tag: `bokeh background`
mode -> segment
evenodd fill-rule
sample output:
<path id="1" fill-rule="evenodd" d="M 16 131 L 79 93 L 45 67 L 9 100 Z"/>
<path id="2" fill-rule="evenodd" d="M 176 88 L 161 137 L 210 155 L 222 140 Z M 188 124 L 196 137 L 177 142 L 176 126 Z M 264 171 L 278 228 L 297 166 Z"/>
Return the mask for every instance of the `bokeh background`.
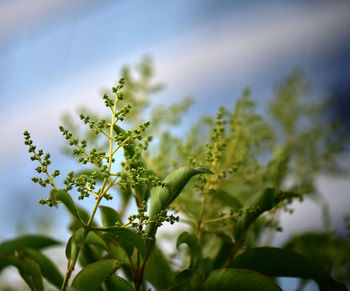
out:
<path id="1" fill-rule="evenodd" d="M 64 141 L 58 130 L 64 112 L 75 113 L 79 106 L 102 109 L 101 92 L 115 84 L 120 76 L 120 68 L 125 64 L 136 65 L 146 54 L 154 59 L 156 80 L 165 84 L 165 89 L 152 97 L 154 104 L 176 102 L 191 94 L 195 101 L 180 128 L 184 128 L 204 113 L 215 114 L 220 104 L 231 108 L 243 88 L 249 85 L 252 89 L 254 99 L 262 109 L 267 100 L 272 96 L 275 84 L 296 68 L 304 72 L 313 85 L 313 95 L 318 96 L 333 96 L 335 105 L 332 114 L 350 122 L 349 106 L 350 80 L 350 2 L 337 0 L 327 1 L 240 1 L 188 0 L 168 1 L 154 0 L 146 1 L 128 0 L 104 1 L 82 0 L 1 0 L 0 6 L 0 240 L 13 237 L 19 233 L 49 232 L 55 237 L 63 240 L 67 238 L 66 226 L 69 220 L 64 211 L 44 208 L 36 202 L 47 195 L 44 190 L 31 182 L 34 166 L 23 143 L 23 130 L 29 129 L 36 144 L 52 154 L 53 164 L 65 173 L 73 164 L 60 150 Z M 343 217 L 350 207 L 350 183 L 348 179 L 320 176 L 317 183 L 325 201 L 329 202 L 332 227 L 341 232 L 344 228 Z M 321 206 L 312 200 L 307 200 L 302 204 L 294 203 L 294 215 L 284 214 L 281 219 L 284 232 L 276 235 L 274 244 L 279 245 L 292 233 L 305 229 L 323 228 Z M 345 153 L 340 159 L 346 167 L 350 161 L 349 154 Z"/>

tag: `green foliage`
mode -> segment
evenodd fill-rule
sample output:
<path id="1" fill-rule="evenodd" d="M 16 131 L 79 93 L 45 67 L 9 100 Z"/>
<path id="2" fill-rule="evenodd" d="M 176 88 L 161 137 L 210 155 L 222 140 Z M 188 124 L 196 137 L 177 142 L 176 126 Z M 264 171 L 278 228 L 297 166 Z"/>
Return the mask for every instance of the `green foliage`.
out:
<path id="1" fill-rule="evenodd" d="M 48 196 L 38 201 L 44 205 L 59 207 L 63 204 L 71 218 L 71 236 L 66 245 L 67 270 L 63 277 L 53 262 L 40 252 L 42 248 L 57 245 L 56 241 L 41 236 L 25 236 L 0 244 L 0 270 L 10 265 L 15 266 L 31 290 L 43 290 L 46 280 L 62 290 L 146 290 L 150 285 L 157 289 L 172 290 L 281 290 L 274 277 L 296 277 L 302 280 L 315 280 L 321 290 L 347 290 L 346 286 L 338 281 L 350 282 L 349 261 L 350 239 L 327 234 L 303 234 L 290 240 L 284 248 L 259 247 L 262 235 L 268 230 L 280 231 L 278 216 L 281 211 L 291 211 L 289 204 L 295 199 L 302 200 L 305 195 L 316 197 L 315 178 L 321 173 L 342 173 L 336 161 L 349 136 L 340 131 L 338 123 L 330 121 L 325 125 L 323 115 L 329 101 L 316 101 L 308 96 L 310 86 L 302 74 L 295 72 L 277 86 L 275 96 L 271 101 L 268 115 L 259 113 L 250 95 L 250 89 L 245 89 L 232 108 L 220 107 L 216 117 L 204 116 L 180 137 L 172 133 L 172 128 L 179 123 L 192 102 L 190 98 L 175 104 L 150 107 L 149 94 L 159 90 L 162 86 L 152 82 L 153 73 L 151 59 L 145 58 L 137 69 L 138 77 L 134 76 L 132 69 L 124 67 L 119 83 L 101 94 L 108 113 L 102 117 L 85 109 L 78 117 L 86 125 L 87 131 L 75 125 L 72 118 L 65 117 L 65 124 L 59 128 L 69 147 L 70 154 L 83 167 L 76 172 L 70 172 L 63 181 L 64 189 L 57 187 L 56 181 L 61 171 L 51 169 L 51 156 L 36 148 L 28 131 L 24 133 L 31 159 L 40 165 L 35 168 L 39 175 L 33 178 L 33 182 L 52 188 Z M 165 222 L 172 224 L 179 221 L 187 225 L 186 231 L 181 230 L 171 242 L 176 250 L 174 254 L 163 254 L 161 237 L 158 230 Z M 87 210 L 80 208 L 78 201 L 92 197 L 95 201 L 94 208 Z M 138 208 L 126 218 L 126 211 L 131 203 Z M 71 278 L 77 263 L 83 268 L 75 277 Z M 96 224 L 95 217 L 99 209 L 103 225 Z M 117 195 L 121 202 L 118 206 L 110 202 Z"/>

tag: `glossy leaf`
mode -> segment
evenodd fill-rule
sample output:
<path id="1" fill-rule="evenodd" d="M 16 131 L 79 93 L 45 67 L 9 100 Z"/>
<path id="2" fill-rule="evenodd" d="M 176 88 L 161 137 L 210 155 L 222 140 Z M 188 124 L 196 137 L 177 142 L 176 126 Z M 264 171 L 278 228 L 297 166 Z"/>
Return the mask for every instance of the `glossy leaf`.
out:
<path id="1" fill-rule="evenodd" d="M 101 214 L 102 222 L 103 225 L 107 227 L 110 226 L 114 226 L 116 222 L 123 224 L 123 223 L 117 211 L 116 212 L 113 208 L 105 206 L 99 206 Z"/>
<path id="2" fill-rule="evenodd" d="M 109 259 L 101 260 L 86 266 L 77 274 L 72 283 L 72 287 L 80 291 L 93 291 L 97 290 L 100 286 L 106 279 L 106 278 L 114 273 L 119 266 L 119 262 L 115 260 Z"/>
<path id="3" fill-rule="evenodd" d="M 138 235 L 133 231 L 129 229 L 118 227 L 112 227 L 107 229 L 103 231 L 117 235 L 120 240 L 128 243 L 131 244 L 137 248 L 140 253 L 143 258 L 145 254 L 146 247 L 144 242 L 139 235 Z"/>
<path id="4" fill-rule="evenodd" d="M 59 288 L 61 287 L 63 281 L 63 277 L 59 270 L 49 258 L 35 249 L 25 248 L 23 252 L 25 256 L 30 258 L 38 264 L 40 268 L 42 275 L 51 283 L 55 286 Z"/>
<path id="5" fill-rule="evenodd" d="M 209 291 L 216 290 L 247 291 L 281 291 L 282 289 L 269 278 L 263 275 L 250 270 L 242 269 L 234 269 L 227 268 L 223 269 L 215 270 L 210 273 L 208 278 L 203 285 L 197 290 Z"/>
<path id="6" fill-rule="evenodd" d="M 54 197 L 54 200 L 61 201 L 66 207 L 69 212 L 79 221 L 81 221 L 78 210 L 71 196 L 69 195 L 67 191 L 63 190 L 52 190 L 51 192 L 51 196 Z"/>
<path id="7" fill-rule="evenodd" d="M 28 247 L 34 249 L 42 249 L 51 246 L 59 245 L 60 243 L 57 241 L 45 236 L 35 235 L 26 235 L 24 236 L 18 237 L 18 238 L 6 241 L 0 244 L 0 255 L 10 254 L 14 254 L 14 252 L 18 249 Z M 8 263 L 4 260 L 0 260 L 0 271 L 4 268 L 8 266 Z"/>
<path id="8" fill-rule="evenodd" d="M 169 205 L 174 201 L 192 177 L 198 174 L 211 174 L 211 171 L 205 168 L 200 167 L 196 168 L 182 167 L 176 170 L 175 170 L 167 175 L 163 182 L 165 183 L 165 187 L 154 187 L 151 191 L 151 199 L 150 210 L 149 215 L 151 219 L 156 217 L 162 210 L 166 210 Z M 154 237 L 158 226 L 154 223 L 147 225 L 146 234 L 151 237 Z"/>
<path id="9" fill-rule="evenodd" d="M 263 247 L 261 248 L 257 248 L 251 249 L 239 255 L 229 266 L 232 268 L 243 268 L 252 270 L 273 277 L 294 277 L 308 279 L 312 279 L 316 281 L 320 288 L 320 290 L 333 290 L 333 287 L 338 283 L 333 281 L 328 272 L 319 264 L 296 252 L 278 248 Z"/>
<path id="10" fill-rule="evenodd" d="M 17 268 L 21 276 L 28 285 L 30 286 L 32 290 L 39 291 L 43 291 L 44 289 L 41 271 L 39 266 L 36 262 L 29 258 L 25 257 L 21 259 L 15 256 L 11 255 L 4 255 L 6 256 L 1 256 L 3 261 L 5 261 L 7 265 L 11 265 Z"/>
<path id="11" fill-rule="evenodd" d="M 134 289 L 130 284 L 129 282 L 119 276 L 113 275 L 106 280 L 106 285 L 109 291 L 115 291 L 113 290 L 124 291 L 133 291 Z"/>
<path id="12" fill-rule="evenodd" d="M 94 231 L 89 231 L 86 235 L 84 228 L 80 228 L 74 233 L 73 237 L 75 241 L 78 245 L 81 244 L 90 244 L 98 246 L 106 250 L 109 250 L 109 247 L 102 237 L 101 237 Z"/>
<path id="13" fill-rule="evenodd" d="M 15 250 L 19 248 L 27 247 L 35 249 L 40 249 L 45 248 L 51 246 L 59 245 L 61 243 L 57 241 L 48 237 L 39 235 L 26 235 L 24 236 L 18 237 L 18 238 L 6 241 L 0 244 L 0 254 L 10 254 L 14 253 Z"/>

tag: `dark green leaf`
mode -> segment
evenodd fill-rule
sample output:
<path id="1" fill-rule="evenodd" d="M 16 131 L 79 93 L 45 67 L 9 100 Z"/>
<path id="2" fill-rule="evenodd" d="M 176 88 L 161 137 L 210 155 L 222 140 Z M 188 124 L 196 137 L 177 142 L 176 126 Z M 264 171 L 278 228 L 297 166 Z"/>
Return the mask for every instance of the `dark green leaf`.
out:
<path id="1" fill-rule="evenodd" d="M 42 276 L 39 265 L 34 261 L 31 259 L 26 257 L 21 259 L 15 256 L 11 255 L 1 255 L 1 259 L 6 262 L 7 265 L 11 265 L 17 268 L 21 276 L 24 280 L 31 288 L 32 289 L 36 291 L 44 291 Z"/>
<path id="2" fill-rule="evenodd" d="M 107 279 L 106 282 L 107 287 L 109 291 L 115 291 L 113 290 L 124 291 L 133 291 L 134 289 L 130 284 L 129 282 L 119 276 L 113 275 Z"/>
<path id="3" fill-rule="evenodd" d="M 187 232 L 184 232 L 180 234 L 177 240 L 176 246 L 177 248 L 178 249 L 181 244 L 186 243 L 189 247 L 190 249 L 194 250 L 197 246 L 197 237 L 194 235 Z"/>
<path id="4" fill-rule="evenodd" d="M 9 254 L 14 254 L 14 253 L 17 249 L 27 247 L 35 249 L 42 249 L 51 246 L 59 245 L 60 243 L 57 241 L 45 236 L 35 235 L 26 235 L 10 240 L 6 241 L 0 244 L 0 255 Z M 4 268 L 8 266 L 8 265 L 5 260 L 0 260 L 0 271 Z"/>
<path id="5" fill-rule="evenodd" d="M 234 245 L 231 238 L 226 235 L 222 234 L 218 234 L 218 238 L 219 237 L 221 241 L 221 245 L 218 252 L 215 257 L 213 261 L 213 268 L 216 269 L 223 267 L 228 260 L 233 249 Z"/>
<path id="6" fill-rule="evenodd" d="M 86 232 L 84 228 L 80 228 L 74 233 L 73 237 L 75 241 L 78 245 L 90 244 L 98 246 L 106 250 L 109 250 L 109 247 L 102 237 L 99 235 L 94 231 L 90 231 Z"/>
<path id="7" fill-rule="evenodd" d="M 243 268 L 252 270 L 273 277 L 295 277 L 315 280 L 318 284 L 321 290 L 333 290 L 332 286 L 336 283 L 331 280 L 330 273 L 317 263 L 300 254 L 285 249 L 264 247 L 262 248 L 257 248 L 251 249 L 239 255 L 229 266 L 233 268 Z"/>
<path id="8" fill-rule="evenodd" d="M 66 190 L 52 190 L 51 192 L 52 198 L 53 196 L 55 200 L 60 201 L 64 204 L 69 212 L 79 221 L 81 221 L 78 210 L 73 200 Z"/>
<path id="9" fill-rule="evenodd" d="M 119 266 L 119 262 L 115 260 L 109 259 L 101 260 L 86 266 L 77 274 L 72 283 L 72 287 L 80 291 L 93 291 L 97 290 L 100 286 L 106 279 L 106 278 L 114 273 Z"/>
<path id="10" fill-rule="evenodd" d="M 38 251 L 34 249 L 29 248 L 25 248 L 24 250 L 24 254 L 25 256 L 30 258 L 38 264 L 40 268 L 42 275 L 51 283 L 55 286 L 59 288 L 61 287 L 63 281 L 63 277 L 59 270 L 57 268 L 49 258 Z"/>
<path id="11" fill-rule="evenodd" d="M 174 281 L 174 288 L 175 286 L 179 286 L 181 285 L 192 277 L 195 272 L 195 271 L 191 269 L 187 269 L 182 271 L 177 274 L 176 275 Z"/>
<path id="12" fill-rule="evenodd" d="M 149 258 L 148 258 L 144 275 L 144 278 L 152 284 L 155 288 L 160 289 L 167 289 L 172 284 L 173 274 L 168 261 L 163 254 L 159 248 L 155 247 Z"/>
<path id="13" fill-rule="evenodd" d="M 150 210 L 149 215 L 151 219 L 156 217 L 162 210 L 166 210 L 169 205 L 174 201 L 189 181 L 194 175 L 206 173 L 212 173 L 207 169 L 199 167 L 199 168 L 182 167 L 177 169 L 167 175 L 163 182 L 165 183 L 166 187 L 154 187 L 151 192 L 151 199 Z M 154 237 L 158 226 L 154 223 L 147 225 L 146 234 L 151 237 Z"/>
<path id="14" fill-rule="evenodd" d="M 114 226 L 116 222 L 123 224 L 123 223 L 117 211 L 116 212 L 113 208 L 105 206 L 99 206 L 101 214 L 102 222 L 103 225 L 106 226 Z"/>
<path id="15" fill-rule="evenodd" d="M 217 290 L 223 291 L 227 290 L 236 291 L 262 291 L 260 290 L 269 291 L 281 291 L 282 289 L 277 285 L 269 278 L 263 275 L 250 270 L 242 269 L 234 269 L 226 268 L 212 271 L 204 284 L 200 289 L 206 291 L 206 290 L 210 291 Z"/>
<path id="16" fill-rule="evenodd" d="M 146 248 L 144 241 L 133 231 L 129 229 L 118 227 L 112 227 L 107 229 L 103 231 L 117 235 L 119 239 L 135 246 L 143 257 L 144 257 Z"/>
<path id="17" fill-rule="evenodd" d="M 328 233 L 319 233 L 312 232 L 308 233 L 304 233 L 293 237 L 285 244 L 284 248 L 295 250 L 303 254 L 309 258 L 320 263 L 326 267 L 330 269 L 335 268 L 341 268 L 341 266 L 350 262 L 350 242 L 345 239 L 340 237 L 336 237 L 332 234 Z"/>

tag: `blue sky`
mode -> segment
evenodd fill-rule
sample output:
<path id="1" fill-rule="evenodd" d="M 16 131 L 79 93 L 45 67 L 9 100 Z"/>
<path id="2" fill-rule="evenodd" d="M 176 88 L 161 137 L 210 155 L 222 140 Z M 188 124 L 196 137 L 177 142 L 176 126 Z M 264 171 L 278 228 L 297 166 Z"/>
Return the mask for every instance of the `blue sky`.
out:
<path id="1" fill-rule="evenodd" d="M 190 94 L 195 97 L 196 103 L 190 112 L 189 119 L 199 116 L 202 112 L 214 114 L 220 104 L 230 106 L 246 85 L 252 86 L 254 99 L 260 104 L 272 94 L 274 84 L 296 67 L 302 68 L 314 83 L 316 92 L 324 94 L 340 80 L 344 86 L 349 77 L 350 1 L 263 1 L 217 1 L 211 0 L 143 1 L 41 0 L 18 0 L 14 1 L 0 1 L 0 131 L 2 135 L 0 146 L 0 196 L 3 202 L 0 206 L 0 239 L 15 235 L 17 222 L 26 220 L 40 212 L 36 201 L 45 195 L 43 190 L 30 182 L 33 166 L 24 147 L 22 135 L 24 129 L 30 129 L 36 143 L 53 155 L 53 163 L 60 167 L 67 167 L 67 159 L 57 151 L 63 141 L 57 129 L 63 111 L 75 112 L 79 104 L 100 108 L 99 92 L 102 88 L 111 87 L 119 77 L 119 68 L 125 64 L 136 64 L 146 53 L 154 57 L 156 72 L 156 78 L 166 84 L 166 90 L 154 97 L 154 103 L 175 102 Z M 293 219 L 283 218 L 290 231 L 296 231 L 301 224 L 311 227 L 321 224 L 318 209 L 311 204 L 295 212 Z M 340 194 L 330 209 L 340 217 L 345 210 L 344 204 L 336 201 L 349 201 L 344 194 L 350 185 L 345 181 L 335 181 L 320 177 L 321 186 Z M 314 217 L 305 222 L 305 214 L 313 208 Z"/>
<path id="2" fill-rule="evenodd" d="M 194 96 L 196 102 L 187 118 L 191 121 L 203 113 L 215 113 L 220 104 L 231 107 L 243 88 L 248 85 L 252 88 L 255 100 L 261 104 L 272 95 L 274 85 L 296 67 L 305 71 L 314 84 L 316 93 L 326 94 L 329 89 L 348 90 L 350 65 L 349 45 L 350 41 L 350 1 L 244 1 L 184 0 L 170 1 L 152 0 L 148 1 L 124 0 L 115 1 L 69 0 L 6 0 L 0 2 L 0 131 L 2 135 L 0 146 L 0 239 L 15 236 L 18 223 L 26 225 L 32 231 L 27 222 L 33 216 L 39 219 L 43 208 L 35 201 L 48 194 L 29 180 L 33 174 L 33 165 L 23 144 L 23 131 L 29 128 L 36 143 L 53 155 L 53 164 L 66 170 L 71 163 L 58 150 L 63 141 L 57 129 L 63 112 L 74 112 L 79 105 L 87 105 L 94 108 L 102 108 L 99 93 L 102 88 L 111 87 L 119 77 L 121 65 L 138 63 L 145 54 L 153 55 L 156 71 L 156 79 L 166 84 L 165 91 L 154 96 L 154 103 L 164 103 L 175 102 L 188 95 Z M 293 218 L 286 216 L 282 217 L 282 224 L 286 231 L 276 238 L 281 242 L 290 233 L 302 229 L 322 226 L 319 207 L 311 202 L 306 202 L 302 205 L 297 205 Z M 334 195 L 325 197 L 331 202 L 331 211 L 334 225 L 338 224 L 342 215 L 349 207 L 348 190 L 350 185 L 348 181 L 319 177 L 319 186 L 327 193 Z M 348 95 L 343 95 L 339 103 L 340 112 L 347 116 Z M 67 223 L 68 219 L 59 209 L 50 219 Z M 66 234 L 63 227 L 55 232 L 57 238 Z"/>

